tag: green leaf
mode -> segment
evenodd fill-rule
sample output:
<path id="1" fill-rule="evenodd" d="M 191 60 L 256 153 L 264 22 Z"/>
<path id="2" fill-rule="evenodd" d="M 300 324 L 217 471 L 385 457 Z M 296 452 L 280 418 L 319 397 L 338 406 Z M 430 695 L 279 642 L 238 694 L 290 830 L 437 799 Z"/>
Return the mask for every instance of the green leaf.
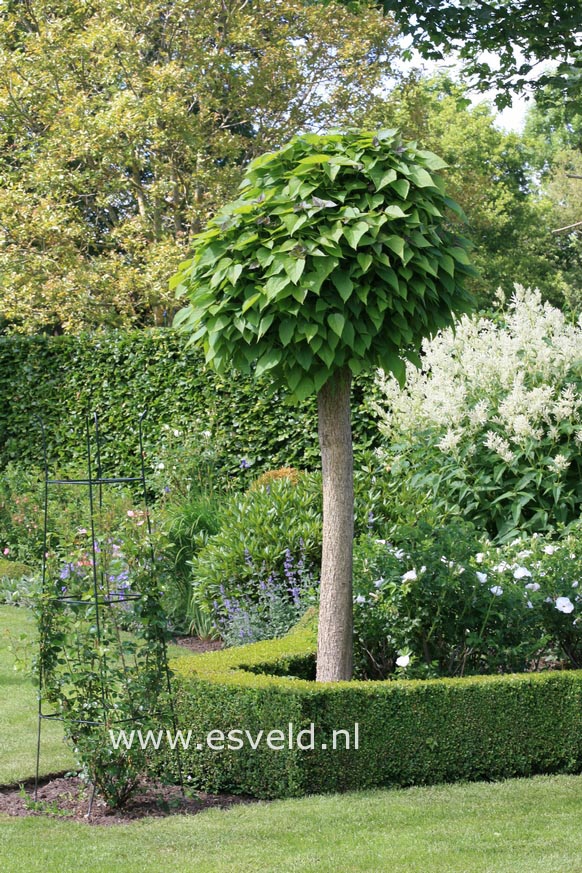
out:
<path id="1" fill-rule="evenodd" d="M 285 226 L 289 234 L 291 234 L 305 223 L 308 219 L 307 215 L 303 214 L 289 213 L 291 214 L 285 214 L 280 216 L 282 222 Z"/>
<path id="2" fill-rule="evenodd" d="M 236 284 L 243 271 L 243 267 L 242 264 L 233 264 L 228 270 L 227 274 L 227 278 L 233 286 Z"/>
<path id="3" fill-rule="evenodd" d="M 259 327 L 258 336 L 259 340 L 267 331 L 273 322 L 274 318 L 275 317 L 273 313 L 270 313 L 261 320 Z"/>
<path id="4" fill-rule="evenodd" d="M 448 251 L 453 258 L 458 262 L 464 265 L 469 266 L 471 262 L 467 254 L 466 250 L 460 247 L 451 247 Z"/>
<path id="5" fill-rule="evenodd" d="M 406 213 L 402 210 L 400 206 L 393 204 L 385 208 L 384 213 L 389 219 L 403 218 L 406 217 Z"/>
<path id="6" fill-rule="evenodd" d="M 344 328 L 345 322 L 345 318 L 343 314 L 337 313 L 333 313 L 329 315 L 327 320 L 330 327 L 338 337 L 341 337 Z"/>
<path id="7" fill-rule="evenodd" d="M 307 376 L 303 377 L 293 392 L 297 398 L 300 402 L 304 400 L 311 394 L 314 392 L 314 387 L 313 380 Z"/>
<path id="8" fill-rule="evenodd" d="M 321 283 L 331 274 L 338 264 L 339 262 L 338 258 L 331 256 L 326 256 L 322 258 L 313 259 L 313 265 L 314 269 L 321 278 Z"/>
<path id="9" fill-rule="evenodd" d="M 430 151 L 424 150 L 418 150 L 417 155 L 423 159 L 423 163 L 431 170 L 436 171 L 447 168 L 449 165 L 442 159 Z"/>
<path id="10" fill-rule="evenodd" d="M 262 296 L 260 292 L 253 295 L 245 301 L 243 305 L 241 310 L 243 314 L 247 312 L 247 310 L 251 308 Z"/>
<path id="11" fill-rule="evenodd" d="M 401 198 L 405 200 L 407 198 L 410 188 L 410 184 L 407 180 L 403 179 L 398 179 L 390 184 L 390 187 L 398 193 Z"/>
<path id="12" fill-rule="evenodd" d="M 381 189 L 397 179 L 397 172 L 392 168 L 387 170 L 381 166 L 369 172 L 370 177 L 374 183 L 377 191 L 381 190 Z"/>
<path id="13" fill-rule="evenodd" d="M 332 159 L 331 155 L 323 153 L 309 155 L 297 162 L 302 165 L 308 165 L 326 163 Z"/>
<path id="14" fill-rule="evenodd" d="M 306 262 L 302 257 L 297 259 L 287 259 L 284 263 L 284 269 L 287 275 L 295 285 L 297 284 L 303 273 Z"/>
<path id="15" fill-rule="evenodd" d="M 352 248 L 356 249 L 361 238 L 369 229 L 367 224 L 361 220 L 352 225 L 345 228 L 344 229 L 343 235 Z"/>
<path id="16" fill-rule="evenodd" d="M 316 371 L 313 375 L 313 379 L 315 391 L 319 392 L 323 386 L 328 380 L 330 376 L 330 371 L 326 368 Z"/>
<path id="17" fill-rule="evenodd" d="M 274 276 L 268 279 L 264 287 L 264 292 L 270 301 L 275 298 L 291 283 L 288 276 L 279 276 Z"/>
<path id="18" fill-rule="evenodd" d="M 429 173 L 422 167 L 413 167 L 409 174 L 409 177 L 417 187 L 436 187 L 433 179 Z"/>
<path id="19" fill-rule="evenodd" d="M 454 276 L 455 268 L 454 262 L 452 258 L 447 253 L 442 253 L 440 261 L 442 268 L 452 277 Z"/>
<path id="20" fill-rule="evenodd" d="M 400 237 L 396 235 L 393 235 L 388 237 L 383 240 L 384 245 L 396 254 L 402 259 L 404 258 L 404 240 Z"/>
<path id="21" fill-rule="evenodd" d="M 354 327 L 351 321 L 347 320 L 345 324 L 342 337 L 344 342 L 348 347 L 353 349 L 354 342 L 355 338 L 355 332 Z"/>
<path id="22" fill-rule="evenodd" d="M 256 377 L 261 375 L 279 364 L 282 356 L 281 350 L 272 348 L 267 350 L 258 361 L 255 370 Z"/>
<path id="23" fill-rule="evenodd" d="M 298 344 L 292 349 L 298 362 L 305 371 L 309 370 L 313 362 L 313 352 L 304 344 Z"/>
<path id="24" fill-rule="evenodd" d="M 296 323 L 294 319 L 288 319 L 280 323 L 279 330 L 279 335 L 281 342 L 284 347 L 288 345 L 295 331 Z"/>
<path id="25" fill-rule="evenodd" d="M 343 301 L 346 302 L 350 297 L 354 287 L 354 285 L 349 275 L 341 270 L 335 270 L 331 275 L 331 279 L 338 291 Z"/>
<path id="26" fill-rule="evenodd" d="M 384 351 L 379 356 L 379 360 L 381 365 L 384 370 L 392 373 L 397 380 L 401 388 L 403 388 L 406 382 L 406 368 L 404 363 L 397 353 L 392 351 Z"/>
<path id="27" fill-rule="evenodd" d="M 334 362 L 335 358 L 335 351 L 326 344 L 321 347 L 317 354 L 320 359 L 325 363 L 327 368 L 331 368 Z"/>
<path id="28" fill-rule="evenodd" d="M 358 263 L 361 268 L 363 273 L 366 273 L 373 261 L 372 254 L 362 252 L 357 254 L 357 259 Z"/>

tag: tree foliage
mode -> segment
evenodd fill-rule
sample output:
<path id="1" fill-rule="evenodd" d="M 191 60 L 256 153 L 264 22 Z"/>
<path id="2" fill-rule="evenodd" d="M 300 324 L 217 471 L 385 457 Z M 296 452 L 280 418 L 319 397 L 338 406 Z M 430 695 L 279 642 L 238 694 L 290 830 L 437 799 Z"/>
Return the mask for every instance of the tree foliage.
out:
<path id="1" fill-rule="evenodd" d="M 299 130 L 325 128 L 337 123 L 358 123 L 359 115 L 377 99 L 373 93 L 393 54 L 393 24 L 372 8 L 357 16 L 340 4 L 306 5 L 298 0 L 171 0 L 104 0 L 98 4 L 84 0 L 30 0 L 4 4 L 0 27 L 0 317 L 19 330 L 73 331 L 98 325 L 140 325 L 161 319 L 169 301 L 166 278 L 169 263 L 178 263 L 188 250 L 189 239 L 236 191 L 245 164 L 256 155 L 281 144 Z"/>
<path id="2" fill-rule="evenodd" d="M 467 89 L 444 76 L 428 80 L 410 80 L 399 85 L 387 96 L 385 107 L 373 110 L 369 120 L 374 124 L 387 114 L 402 130 L 406 137 L 417 139 L 441 156 L 449 166 L 442 171 L 449 193 L 462 207 L 467 219 L 466 230 L 457 218 L 458 232 L 467 232 L 474 244 L 472 258 L 480 274 L 469 284 L 482 306 L 489 307 L 498 288 L 502 287 L 506 294 L 511 294 L 516 280 L 528 287 L 539 288 L 545 298 L 560 305 L 571 298 L 579 282 L 579 271 L 573 259 L 564 257 L 562 242 L 551 232 L 560 225 L 555 210 L 556 201 L 545 183 L 540 185 L 540 171 L 546 162 L 548 168 L 557 162 L 559 147 L 555 138 L 547 146 L 529 128 L 525 135 L 498 129 L 492 107 L 484 102 L 472 107 L 467 97 Z M 552 136 L 567 132 L 563 123 L 556 119 Z M 572 193 L 568 200 L 574 200 L 575 189 Z"/>
<path id="3" fill-rule="evenodd" d="M 542 61 L 554 61 L 556 65 L 553 70 L 544 72 L 533 81 L 538 89 L 551 82 L 561 90 L 563 98 L 579 103 L 582 77 L 582 17 L 579 0 L 543 0 L 534 4 L 526 0 L 489 0 L 483 2 L 423 0 L 424 2 L 402 3 L 397 0 L 378 0 L 378 5 L 393 15 L 402 31 L 412 37 L 414 48 L 427 59 L 442 60 L 446 52 L 457 51 L 466 62 L 466 74 L 475 77 L 484 91 L 493 86 L 500 91 L 497 100 L 499 107 L 510 105 L 512 92 L 532 84 L 531 75 Z M 496 54 L 496 62 L 483 55 L 488 52 Z"/>
<path id="4" fill-rule="evenodd" d="M 334 372 L 345 367 L 356 375 L 367 365 L 379 365 L 403 378 L 403 356 L 417 362 L 416 351 L 423 337 L 432 335 L 452 321 L 452 313 L 471 308 L 464 284 L 471 272 L 465 239 L 446 228 L 446 213 L 459 208 L 446 195 L 438 173 L 446 164 L 432 153 L 418 149 L 415 143 L 403 143 L 396 130 L 297 136 L 280 151 L 257 158 L 248 169 L 240 199 L 225 207 L 194 241 L 194 258 L 183 263 L 172 283 L 180 295 L 188 295 L 190 302 L 176 318 L 181 327 L 193 332 L 191 340 L 203 343 L 207 362 L 221 372 L 233 365 L 245 373 L 254 365 L 257 376 L 269 370 L 275 384 L 284 384 L 298 400 L 320 390 Z"/>

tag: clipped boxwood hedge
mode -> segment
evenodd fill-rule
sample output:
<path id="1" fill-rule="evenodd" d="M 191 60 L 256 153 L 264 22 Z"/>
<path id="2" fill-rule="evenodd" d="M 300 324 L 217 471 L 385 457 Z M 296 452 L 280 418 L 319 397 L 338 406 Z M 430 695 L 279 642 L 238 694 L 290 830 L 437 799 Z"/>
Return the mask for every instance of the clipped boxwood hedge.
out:
<path id="1" fill-rule="evenodd" d="M 458 679 L 317 684 L 309 678 L 314 674 L 315 633 L 305 621 L 283 639 L 196 656 L 183 657 L 173 662 L 179 728 L 190 729 L 201 744 L 209 731 L 249 730 L 251 737 L 293 724 L 296 732 L 315 724 L 315 750 L 270 750 L 263 741 L 255 751 L 247 744 L 239 751 L 196 749 L 194 739 L 184 755 L 184 768 L 194 786 L 209 791 L 225 791 L 269 798 L 390 786 L 404 786 L 479 779 L 496 779 L 540 773 L 570 773 L 582 771 L 582 671 L 571 671 Z M 333 730 L 350 730 L 353 741 L 355 723 L 359 723 L 359 749 L 346 750 L 340 734 L 337 750 L 331 751 Z M 167 753 L 171 768 L 173 753 Z"/>
<path id="2" fill-rule="evenodd" d="M 317 415 L 314 397 L 297 406 L 285 405 L 283 392 L 269 393 L 267 376 L 256 381 L 238 374 L 221 377 L 205 367 L 201 351 L 186 347 L 184 338 L 168 327 L 143 331 L 99 333 L 74 336 L 0 336 L 0 383 L 3 387 L 0 408 L 0 470 L 10 461 L 38 464 L 42 461 L 42 445 L 36 417 L 42 417 L 47 430 L 50 459 L 58 466 L 84 461 L 84 415 L 91 410 L 100 414 L 105 469 L 139 474 L 136 428 L 138 415 L 146 408 L 150 411 L 145 429 L 148 444 L 156 446 L 163 423 L 196 422 L 202 429 L 211 431 L 221 473 L 231 474 L 239 471 L 241 458 L 252 458 L 256 472 L 288 465 L 310 468 L 318 466 Z M 357 446 L 368 446 L 379 436 L 369 405 L 363 399 L 373 393 L 373 372 L 360 377 L 354 387 L 354 435 Z"/>

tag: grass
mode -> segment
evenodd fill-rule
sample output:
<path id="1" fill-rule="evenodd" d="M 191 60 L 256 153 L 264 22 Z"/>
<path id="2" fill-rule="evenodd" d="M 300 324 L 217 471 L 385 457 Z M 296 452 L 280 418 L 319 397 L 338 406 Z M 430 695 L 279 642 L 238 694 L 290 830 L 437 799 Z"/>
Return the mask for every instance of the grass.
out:
<path id="1" fill-rule="evenodd" d="M 206 873 L 308 873 L 357 873 L 393 870 L 402 873 L 577 873 L 582 870 L 582 829 L 578 826 L 582 809 L 582 778 L 569 776 L 514 780 L 496 784 L 473 784 L 318 797 L 233 808 L 228 811 L 212 810 L 191 818 L 180 816 L 104 828 L 41 818 L 16 819 L 0 818 L 0 866 L 14 873 L 75 873 L 82 867 L 85 873 L 145 873 L 202 871 Z"/>
<path id="2" fill-rule="evenodd" d="M 15 656 L 10 650 L 11 646 L 24 654 L 27 660 L 32 655 L 35 635 L 34 617 L 28 610 L 15 607 L 1 606 L 0 614 L 0 784 L 8 784 L 27 779 L 34 775 L 36 756 L 37 716 L 38 707 L 36 690 L 29 676 L 15 670 Z M 52 773 L 70 769 L 74 764 L 74 759 L 63 741 L 62 727 L 59 723 L 44 721 L 42 729 L 41 769 L 43 773 Z M 26 635 L 26 640 L 20 638 Z"/>
<path id="3" fill-rule="evenodd" d="M 77 873 L 81 865 L 84 873 L 158 873 L 161 868 L 170 873 L 293 873 L 297 871 L 357 873 L 392 870 L 409 873 L 582 873 L 582 776 L 560 776 L 508 781 L 494 784 L 481 783 L 328 796 L 235 807 L 227 811 L 211 810 L 194 817 L 177 816 L 146 820 L 120 826 L 98 827 L 46 817 L 12 818 L 0 815 L 0 868 L 16 873 Z M 7 646 L 23 632 L 34 638 L 33 619 L 25 609 L 0 607 L 0 783 L 14 782 L 33 774 L 36 730 L 36 693 L 29 679 L 13 670 L 13 658 Z M 42 760 L 43 773 L 66 769 L 73 763 L 61 740 L 59 724 L 45 725 Z"/>

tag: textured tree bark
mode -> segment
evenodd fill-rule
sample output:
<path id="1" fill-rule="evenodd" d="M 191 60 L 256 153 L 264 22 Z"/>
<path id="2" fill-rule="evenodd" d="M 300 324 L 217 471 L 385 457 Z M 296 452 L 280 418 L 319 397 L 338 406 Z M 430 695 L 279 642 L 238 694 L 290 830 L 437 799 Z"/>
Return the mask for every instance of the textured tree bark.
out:
<path id="1" fill-rule="evenodd" d="M 351 372 L 346 367 L 333 375 L 318 393 L 318 429 L 322 460 L 323 490 L 323 536 L 316 681 L 338 681 L 351 679 L 353 666 L 353 622 L 352 567 L 354 522 L 353 457 L 350 406 Z"/>

